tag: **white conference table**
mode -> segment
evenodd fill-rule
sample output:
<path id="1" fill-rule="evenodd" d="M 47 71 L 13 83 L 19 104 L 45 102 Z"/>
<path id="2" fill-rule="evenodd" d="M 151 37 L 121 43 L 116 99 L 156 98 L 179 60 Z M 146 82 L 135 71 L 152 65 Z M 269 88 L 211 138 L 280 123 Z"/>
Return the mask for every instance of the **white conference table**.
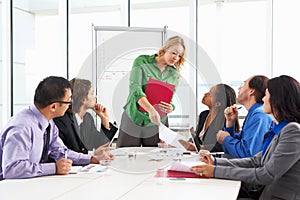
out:
<path id="1" fill-rule="evenodd" d="M 144 153 L 134 150 L 136 154 L 136 159 L 128 159 L 128 156 L 119 152 L 115 152 L 116 158 L 105 172 L 82 173 L 72 174 L 61 176 L 57 175 L 26 179 L 22 179 L 6 180 L 0 181 L 0 198 L 4 200 L 25 199 L 39 199 L 48 200 L 52 199 L 73 200 L 86 198 L 90 199 L 121 200 L 127 200 L 144 199 L 142 200 L 154 199 L 158 200 L 191 198 L 202 199 L 218 199 L 231 200 L 236 199 L 240 186 L 240 181 L 236 181 L 216 179 L 212 178 L 208 179 L 202 178 L 188 178 L 182 179 L 166 178 L 160 179 L 154 176 L 156 169 L 150 170 L 148 168 L 160 166 L 166 167 L 164 161 L 151 161 Z M 123 165 L 122 170 L 118 167 Z M 129 171 L 132 169 L 136 171 Z"/>

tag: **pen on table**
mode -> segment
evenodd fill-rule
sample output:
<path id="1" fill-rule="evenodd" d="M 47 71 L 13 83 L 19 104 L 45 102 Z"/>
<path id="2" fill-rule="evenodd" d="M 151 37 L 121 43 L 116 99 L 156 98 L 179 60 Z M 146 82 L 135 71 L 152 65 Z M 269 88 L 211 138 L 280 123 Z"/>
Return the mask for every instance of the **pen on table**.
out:
<path id="1" fill-rule="evenodd" d="M 126 156 L 128 154 L 114 154 L 114 156 Z"/>
<path id="2" fill-rule="evenodd" d="M 68 155 L 67 151 L 68 153 L 68 149 L 66 147 L 64 150 L 64 158 L 66 158 L 67 160 Z"/>

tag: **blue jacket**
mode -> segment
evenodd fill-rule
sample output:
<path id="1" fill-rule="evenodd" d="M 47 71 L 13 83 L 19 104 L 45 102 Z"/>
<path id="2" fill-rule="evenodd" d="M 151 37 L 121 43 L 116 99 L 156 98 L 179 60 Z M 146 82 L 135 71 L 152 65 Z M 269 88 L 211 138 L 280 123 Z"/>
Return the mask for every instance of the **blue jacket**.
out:
<path id="1" fill-rule="evenodd" d="M 263 104 L 255 103 L 249 110 L 245 120 L 241 131 L 237 133 L 234 132 L 235 126 L 226 128 L 224 130 L 229 132 L 230 136 L 226 137 L 223 142 L 222 147 L 225 153 L 229 154 L 234 157 L 240 158 L 251 157 L 257 153 L 262 150 L 263 141 L 265 133 L 267 132 L 272 122 L 272 116 L 265 114 L 263 108 Z"/>

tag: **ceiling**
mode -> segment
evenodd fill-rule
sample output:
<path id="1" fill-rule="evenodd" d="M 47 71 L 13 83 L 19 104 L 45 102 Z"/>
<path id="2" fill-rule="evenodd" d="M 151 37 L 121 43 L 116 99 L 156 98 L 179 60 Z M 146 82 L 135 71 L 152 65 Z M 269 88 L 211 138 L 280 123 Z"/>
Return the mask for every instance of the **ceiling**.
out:
<path id="1" fill-rule="evenodd" d="M 126 1 L 122 0 L 70 0 L 70 6 L 72 12 L 97 12 L 112 11 L 121 9 L 121 6 L 126 6 Z M 14 7 L 21 10 L 35 14 L 47 15 L 48 14 L 57 14 L 58 9 L 60 0 L 24 0 L 20 1 L 18 0 L 14 0 Z M 156 0 L 131 0 L 131 9 L 147 9 L 156 8 L 169 7 L 188 6 L 192 2 L 193 4 L 194 0 L 160 0 L 162 1 Z M 266 0 L 198 0 L 198 4 L 203 5 L 207 4 L 220 3 L 234 3 L 240 2 L 263 1 L 268 1 Z"/>

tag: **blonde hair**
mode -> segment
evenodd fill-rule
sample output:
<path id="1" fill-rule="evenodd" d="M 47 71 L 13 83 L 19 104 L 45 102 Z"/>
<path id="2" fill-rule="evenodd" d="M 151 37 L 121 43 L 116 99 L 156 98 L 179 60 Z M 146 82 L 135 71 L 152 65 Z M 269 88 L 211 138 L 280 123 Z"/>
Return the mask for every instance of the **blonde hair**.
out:
<path id="1" fill-rule="evenodd" d="M 164 55 L 167 49 L 168 49 L 173 46 L 178 45 L 178 44 L 182 46 L 184 50 L 182 55 L 177 63 L 175 64 L 176 68 L 177 71 L 180 72 L 181 68 L 185 61 L 186 48 L 184 42 L 184 40 L 179 36 L 173 36 L 166 41 L 162 47 L 158 52 L 158 56 L 160 57 Z"/>

